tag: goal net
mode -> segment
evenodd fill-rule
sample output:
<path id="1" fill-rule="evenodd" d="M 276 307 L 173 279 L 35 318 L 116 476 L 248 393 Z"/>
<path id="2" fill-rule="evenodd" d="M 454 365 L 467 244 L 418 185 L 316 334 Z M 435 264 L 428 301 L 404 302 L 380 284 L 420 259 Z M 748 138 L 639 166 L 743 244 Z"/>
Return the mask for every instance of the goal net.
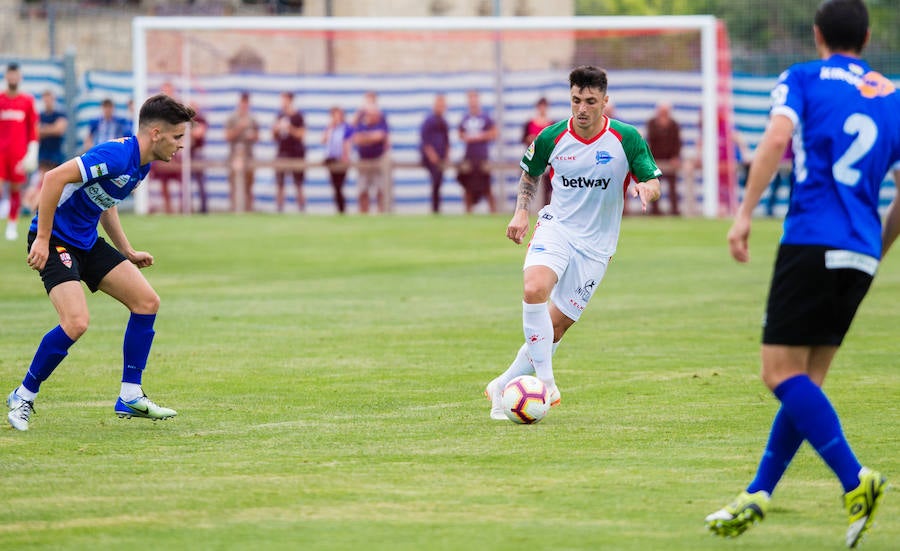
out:
<path id="1" fill-rule="evenodd" d="M 720 182 L 718 148 L 722 113 L 730 115 L 730 88 L 718 52 L 717 21 L 711 16 L 675 16 L 667 17 L 588 17 L 564 18 L 492 17 L 461 18 L 173 17 L 137 17 L 133 23 L 134 98 L 141 98 L 163 90 L 197 107 L 209 124 L 201 156 L 186 154 L 168 170 L 181 172 L 172 190 L 178 210 L 197 210 L 201 182 L 211 210 L 226 210 L 235 205 L 229 190 L 230 169 L 253 168 L 252 198 L 256 211 L 277 209 L 275 170 L 303 170 L 307 212 L 335 212 L 334 200 L 322 140 L 333 107 L 342 107 L 351 123 L 371 92 L 388 121 L 394 211 L 415 213 L 430 211 L 432 188 L 428 174 L 420 165 L 420 125 L 430 112 L 436 95 L 445 94 L 451 147 L 440 195 L 442 212 L 463 212 L 457 172 L 464 148 L 456 129 L 467 109 L 467 92 L 476 90 L 484 110 L 495 122 L 500 134 L 489 150 L 492 190 L 500 210 L 513 208 L 523 149 L 523 127 L 534 114 L 537 100 L 546 98 L 550 119 L 561 120 L 570 116 L 568 73 L 576 65 L 591 64 L 607 69 L 614 117 L 644 130 L 658 103 L 669 102 L 683 138 L 682 167 L 660 167 L 678 175 L 678 193 L 684 213 L 716 216 L 733 208 L 735 181 Z M 277 162 L 274 130 L 282 92 L 293 92 L 294 106 L 304 115 L 306 155 L 302 162 Z M 245 92 L 260 132 L 249 164 L 235 164 L 225 137 L 225 124 Z M 143 213 L 161 209 L 160 187 L 152 175 L 136 200 L 136 211 Z M 355 211 L 357 171 L 352 165 L 344 187 L 349 211 Z M 289 173 L 284 184 L 286 210 L 294 209 L 295 190 Z M 239 188 L 244 172 L 238 169 L 234 175 Z M 663 205 L 667 205 L 668 186 L 663 185 Z"/>

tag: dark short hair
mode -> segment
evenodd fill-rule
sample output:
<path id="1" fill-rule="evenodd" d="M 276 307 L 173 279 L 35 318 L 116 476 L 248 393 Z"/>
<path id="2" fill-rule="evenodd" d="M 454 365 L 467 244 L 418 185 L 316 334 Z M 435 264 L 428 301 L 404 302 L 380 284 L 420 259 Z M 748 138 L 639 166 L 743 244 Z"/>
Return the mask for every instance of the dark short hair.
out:
<path id="1" fill-rule="evenodd" d="M 294 93 L 291 91 L 285 91 L 281 92 L 281 95 L 290 99 L 293 100 L 294 96 Z"/>
<path id="2" fill-rule="evenodd" d="M 6 69 L 8 71 L 16 71 L 20 69 L 20 65 L 16 62 L 9 62 Z"/>
<path id="3" fill-rule="evenodd" d="M 114 106 L 114 102 L 110 98 L 106 98 L 101 101 L 101 106 Z"/>
<path id="4" fill-rule="evenodd" d="M 826 46 L 832 51 L 848 51 L 860 53 L 864 48 L 869 27 L 869 17 L 867 8 L 863 0 L 826 0 L 820 4 L 815 14 L 814 23 L 819 29 Z"/>
<path id="5" fill-rule="evenodd" d="M 141 107 L 139 115 L 139 125 L 144 126 L 153 122 L 162 121 L 172 125 L 189 122 L 195 117 L 196 113 L 192 107 L 182 104 L 164 93 L 159 93 L 147 99 Z"/>
<path id="6" fill-rule="evenodd" d="M 575 86 L 581 90 L 585 88 L 596 88 L 602 93 L 606 93 L 608 84 L 607 75 L 603 69 L 588 65 L 583 65 L 572 70 L 569 77 L 570 88 Z"/>

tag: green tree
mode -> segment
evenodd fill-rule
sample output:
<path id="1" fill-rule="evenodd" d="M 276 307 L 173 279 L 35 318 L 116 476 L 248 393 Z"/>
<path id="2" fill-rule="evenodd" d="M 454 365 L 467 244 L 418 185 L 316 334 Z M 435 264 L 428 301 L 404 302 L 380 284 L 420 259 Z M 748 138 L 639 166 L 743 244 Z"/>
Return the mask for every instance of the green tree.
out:
<path id="1" fill-rule="evenodd" d="M 736 69 L 768 73 L 775 72 L 794 62 L 816 56 L 811 31 L 814 13 L 822 0 L 576 0 L 576 15 L 678 15 L 711 14 L 725 21 L 732 44 Z M 869 9 L 872 39 L 866 51 L 866 56 L 878 69 L 891 74 L 900 74 L 900 34 L 893 31 L 900 26 L 900 0 L 870 0 L 866 3 Z"/>

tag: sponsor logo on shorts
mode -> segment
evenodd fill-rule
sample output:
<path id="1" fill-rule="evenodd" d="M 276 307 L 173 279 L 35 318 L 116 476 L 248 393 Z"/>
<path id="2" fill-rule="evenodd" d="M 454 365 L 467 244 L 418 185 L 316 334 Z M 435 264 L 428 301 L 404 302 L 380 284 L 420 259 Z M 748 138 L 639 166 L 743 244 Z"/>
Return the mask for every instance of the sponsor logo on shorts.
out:
<path id="1" fill-rule="evenodd" d="M 70 255 L 64 247 L 60 246 L 56 246 L 56 250 L 59 255 L 60 260 L 67 268 L 71 268 L 73 264 L 72 259 Z"/>
<path id="2" fill-rule="evenodd" d="M 543 341 L 544 339 L 545 338 L 538 334 L 532 334 L 527 338 L 528 344 L 532 344 Z"/>
<path id="3" fill-rule="evenodd" d="M 530 248 L 532 252 L 537 253 L 543 252 L 547 249 L 546 248 L 543 244 L 530 244 Z"/>
<path id="4" fill-rule="evenodd" d="M 554 216 L 548 213 L 545 213 L 541 215 L 541 218 L 547 220 L 552 220 Z"/>

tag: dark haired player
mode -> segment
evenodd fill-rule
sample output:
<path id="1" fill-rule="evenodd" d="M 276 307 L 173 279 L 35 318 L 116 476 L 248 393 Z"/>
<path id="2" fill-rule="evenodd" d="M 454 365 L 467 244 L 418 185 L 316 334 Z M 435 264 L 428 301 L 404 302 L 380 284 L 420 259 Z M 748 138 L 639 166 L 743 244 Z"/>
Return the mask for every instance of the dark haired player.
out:
<path id="1" fill-rule="evenodd" d="M 505 419 L 501 399 L 502 389 L 516 376 L 535 373 L 549 388 L 551 405 L 559 404 L 561 397 L 553 375 L 551 358 L 562 336 L 577 321 L 605 274 L 609 260 L 615 252 L 620 231 L 626 191 L 633 178 L 637 179 L 630 192 L 640 199 L 645 211 L 648 202 L 658 200 L 660 193 L 658 168 L 645 141 L 635 128 L 603 115 L 608 101 L 606 72 L 596 67 L 584 66 L 572 70 L 569 79 L 572 116 L 543 129 L 524 154 L 516 210 L 507 228 L 506 237 L 520 245 L 528 231 L 530 203 L 536 194 L 541 178 L 548 166 L 552 169 L 552 194 L 550 203 L 541 210 L 526 255 L 523 272 L 523 328 L 525 341 L 507 370 L 488 384 L 484 393 L 492 402 L 491 419 Z"/>
<path id="2" fill-rule="evenodd" d="M 874 71 L 859 57 L 869 37 L 868 9 L 861 0 L 827 0 L 820 5 L 814 17 L 814 39 L 822 60 L 797 64 L 782 74 L 772 94 L 773 104 L 770 121 L 752 163 L 745 197 L 727 237 L 732 255 L 738 262 L 748 262 L 751 214 L 773 176 L 788 144 L 793 142 L 795 183 L 774 270 L 767 304 L 762 340 L 762 380 L 781 403 L 754 480 L 732 503 L 706 517 L 706 525 L 715 534 L 734 537 L 764 518 L 772 492 L 804 440 L 808 442 L 840 480 L 849 521 L 845 544 L 852 549 L 869 527 L 887 484 L 882 474 L 861 466 L 843 434 L 838 415 L 821 388 L 832 361 L 875 275 L 880 259 L 900 233 L 900 217 L 894 200 L 883 227 L 878 212 L 879 188 L 892 165 L 900 159 L 900 95 L 886 78 Z"/>
<path id="3" fill-rule="evenodd" d="M 59 316 L 59 325 L 45 335 L 21 384 L 7 399 L 9 424 L 21 431 L 27 430 L 35 399 L 41 385 L 65 357 L 69 349 L 87 329 L 89 316 L 82 280 L 93 293 L 99 289 L 125 305 L 132 312 L 124 334 L 124 364 L 121 391 L 113 410 L 121 417 L 141 417 L 156 420 L 176 416 L 175 410 L 155 405 L 143 392 L 141 384 L 154 333 L 153 327 L 160 299 L 139 270 L 154 263 L 150 253 L 134 250 L 124 232 L 117 211 L 117 204 L 127 197 L 148 174 L 151 161 L 160 160 L 168 162 L 181 147 L 187 124 L 194 116 L 194 110 L 162 94 L 147 99 L 140 110 L 138 131 L 136 135 L 103 143 L 49 171 L 45 175 L 37 213 L 32 222 L 28 239 L 27 265 L 39 272 L 49 297 Z M 98 221 L 116 248 L 97 235 Z"/>

